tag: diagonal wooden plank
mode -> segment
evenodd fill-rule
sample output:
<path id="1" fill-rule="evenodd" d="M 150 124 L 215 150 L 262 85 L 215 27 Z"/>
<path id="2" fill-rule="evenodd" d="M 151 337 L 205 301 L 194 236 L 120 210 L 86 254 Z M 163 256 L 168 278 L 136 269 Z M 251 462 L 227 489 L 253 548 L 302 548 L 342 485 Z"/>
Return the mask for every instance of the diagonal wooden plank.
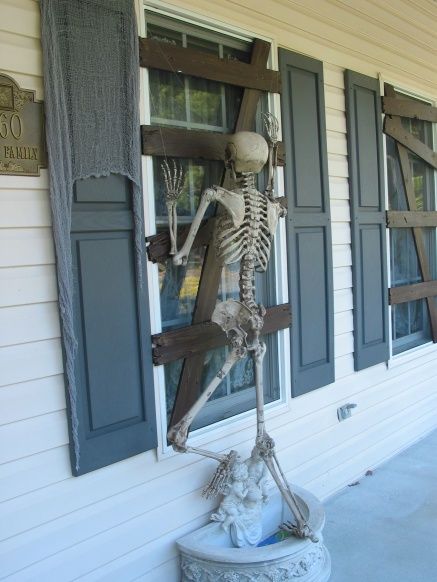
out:
<path id="1" fill-rule="evenodd" d="M 417 211 L 417 206 L 412 173 L 407 148 L 397 141 L 396 144 L 400 165 L 402 179 L 407 199 L 407 206 L 409 211 Z M 423 232 L 421 227 L 414 227 L 412 230 L 420 269 L 424 283 L 432 280 L 429 264 L 424 242 Z M 437 343 L 437 308 L 433 297 L 427 296 L 427 305 L 430 319 L 433 341 Z M 396 96 L 393 86 L 385 84 L 385 88 L 386 96 L 395 98 Z M 399 116 L 396 121 L 401 124 Z"/>
<path id="2" fill-rule="evenodd" d="M 194 324 L 209 321 L 216 303 L 222 270 L 222 266 L 218 264 L 213 244 L 207 250 L 200 280 L 197 299 L 192 322 Z M 201 353 L 184 360 L 180 381 L 177 392 L 170 422 L 170 426 L 179 421 L 197 399 L 199 392 L 204 363 L 205 353 Z M 258 102 L 263 92 L 255 89 L 245 89 L 234 131 L 249 130 L 253 129 Z M 266 67 L 270 50 L 270 44 L 257 38 L 253 46 L 251 58 L 251 66 Z M 223 182 L 227 183 L 226 173 Z"/>
<path id="3" fill-rule="evenodd" d="M 428 146 L 419 140 L 403 127 L 399 117 L 395 118 L 385 117 L 384 128 L 385 133 L 395 139 L 396 141 L 404 146 L 434 168 L 437 169 L 437 153 L 435 152 Z"/>
<path id="4" fill-rule="evenodd" d="M 202 51 L 161 42 L 153 39 L 139 37 L 139 52 L 140 66 L 184 74 L 242 87 L 277 93 L 281 91 L 280 75 L 278 71 L 266 68 L 267 61 L 251 61 L 250 64 L 224 58 Z"/>

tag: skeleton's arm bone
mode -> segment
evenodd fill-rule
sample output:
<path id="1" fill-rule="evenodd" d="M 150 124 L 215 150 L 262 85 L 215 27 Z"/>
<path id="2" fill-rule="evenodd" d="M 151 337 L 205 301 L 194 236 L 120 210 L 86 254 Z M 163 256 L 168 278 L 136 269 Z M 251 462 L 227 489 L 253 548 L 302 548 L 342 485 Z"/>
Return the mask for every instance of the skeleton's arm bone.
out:
<path id="1" fill-rule="evenodd" d="M 171 244 L 170 255 L 174 255 L 177 250 L 177 225 L 176 206 L 174 202 L 167 202 L 167 206 L 169 225 L 170 240 Z"/>
<path id="2" fill-rule="evenodd" d="M 186 239 L 184 244 L 177 254 L 174 255 L 173 260 L 173 265 L 185 265 L 192 247 L 194 240 L 199 229 L 203 218 L 209 205 L 216 200 L 216 190 L 212 188 L 208 188 L 202 194 L 200 203 Z"/>
<path id="3" fill-rule="evenodd" d="M 185 444 L 187 440 L 189 428 L 194 419 L 220 384 L 223 379 L 227 376 L 232 368 L 246 353 L 240 348 L 234 348 L 228 355 L 223 365 L 207 387 L 181 420 L 170 428 L 167 435 L 168 439 L 174 446 L 175 450 L 185 451 L 190 450 Z"/>

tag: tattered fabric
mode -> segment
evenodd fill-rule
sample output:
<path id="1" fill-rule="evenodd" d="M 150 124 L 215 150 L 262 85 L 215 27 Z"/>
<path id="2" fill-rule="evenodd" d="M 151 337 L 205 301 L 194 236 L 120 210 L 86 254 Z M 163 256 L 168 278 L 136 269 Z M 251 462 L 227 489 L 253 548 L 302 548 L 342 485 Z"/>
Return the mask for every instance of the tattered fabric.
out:
<path id="1" fill-rule="evenodd" d="M 49 161 L 50 194 L 57 265 L 60 311 L 61 315 L 65 358 L 65 368 L 76 469 L 79 469 L 80 457 L 78 429 L 77 394 L 74 366 L 77 344 L 73 324 L 73 277 L 71 244 L 70 240 L 73 187 L 76 180 L 118 173 L 128 177 L 132 182 L 138 278 L 141 278 L 140 261 L 142 244 L 141 213 L 139 91 L 138 39 L 133 0 L 41 0 L 42 34 L 44 70 L 46 132 Z"/>

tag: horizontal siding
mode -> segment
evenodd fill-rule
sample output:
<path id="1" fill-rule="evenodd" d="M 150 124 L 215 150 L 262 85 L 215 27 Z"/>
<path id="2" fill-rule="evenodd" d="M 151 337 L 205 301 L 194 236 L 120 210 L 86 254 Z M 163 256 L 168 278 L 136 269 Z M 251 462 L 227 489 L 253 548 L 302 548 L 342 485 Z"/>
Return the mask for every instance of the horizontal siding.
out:
<path id="1" fill-rule="evenodd" d="M 7 576 L 8 581 L 56 580 L 177 582 L 179 564 L 175 540 L 206 523 L 214 502 L 202 500 L 200 492 L 216 463 L 190 455 L 168 455 L 158 460 L 154 450 L 78 478 L 71 478 L 54 260 L 46 169 L 39 178 L 0 177 L 0 540 L 0 578 Z M 437 23 L 429 2 L 399 0 L 400 8 L 375 0 L 274 1 L 267 10 L 263 0 L 220 1 L 214 4 L 215 18 L 276 41 L 278 45 L 324 60 L 326 120 L 334 273 L 335 384 L 294 399 L 289 407 L 272 408 L 267 416 L 268 429 L 277 442 L 279 457 L 288 476 L 324 499 L 436 427 L 435 352 L 419 351 L 416 357 L 387 369 L 384 364 L 354 374 L 349 194 L 343 71 L 346 67 L 374 76 L 379 73 L 412 89 L 437 96 L 435 44 L 431 23 Z M 39 3 L 33 0 L 0 0 L 0 69 L 43 98 L 42 68 L 39 40 Z M 238 421 L 215 428 L 208 443 L 197 435 L 192 441 L 219 453 L 234 448 L 247 456 L 253 443 L 254 413 Z M 211 4 L 205 0 L 172 0 L 175 6 L 211 18 Z M 336 409 L 348 401 L 358 403 L 350 421 L 338 423 Z"/>
<path id="2" fill-rule="evenodd" d="M 59 316 L 59 311 L 57 302 L 51 302 L 49 303 L 43 303 L 0 308 L 0 347 L 31 342 L 60 337 Z M 32 326 L 29 326 L 29 321 L 32 321 Z"/>
<path id="3" fill-rule="evenodd" d="M 7 267 L 54 264 L 55 260 L 52 232 L 51 228 L 23 228 L 19 229 L 9 228 L 0 229 L 0 268 Z"/>
<path id="4" fill-rule="evenodd" d="M 44 340 L 38 342 L 4 347 L 0 349 L 0 387 L 3 386 L 59 374 L 63 372 L 61 343 L 60 340 Z"/>
<path id="5" fill-rule="evenodd" d="M 55 375 L 44 378 L 29 381 L 2 387 L 0 391 L 0 425 L 7 424 L 57 411 L 64 410 L 65 406 L 64 383 L 62 375 Z"/>
<path id="6" fill-rule="evenodd" d="M 35 266 L 31 266 L 4 268 L 0 268 L 0 304 L 3 308 L 22 305 L 51 302 L 56 301 L 57 297 L 56 275 L 54 265 L 39 265 Z"/>

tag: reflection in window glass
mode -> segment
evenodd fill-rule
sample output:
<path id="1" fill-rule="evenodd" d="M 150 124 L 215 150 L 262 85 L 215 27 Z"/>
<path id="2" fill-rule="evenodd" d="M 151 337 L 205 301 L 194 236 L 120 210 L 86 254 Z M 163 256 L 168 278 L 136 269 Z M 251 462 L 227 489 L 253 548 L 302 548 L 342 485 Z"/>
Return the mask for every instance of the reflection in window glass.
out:
<path id="1" fill-rule="evenodd" d="M 428 342 L 431 338 L 428 311 L 425 299 L 400 304 L 392 306 L 392 327 L 393 353 L 399 353 L 421 344 Z M 423 280 L 417 256 L 412 230 L 408 229 L 390 229 L 391 263 L 391 283 L 393 287 L 417 283 Z M 417 211 L 435 210 L 434 176 L 431 169 L 420 158 L 409 152 L 409 158 L 412 172 Z M 406 193 L 403 185 L 395 141 L 387 136 L 387 158 L 389 209 L 403 211 L 408 209 Z M 403 118 L 402 123 L 406 129 L 423 142 L 432 147 L 432 128 L 431 123 L 418 120 Z M 432 271 L 435 264 L 435 229 L 422 228 L 426 251 Z"/>
<path id="2" fill-rule="evenodd" d="M 151 70 L 149 74 L 151 110 L 151 124 L 158 125 L 227 133 L 233 131 L 240 106 L 243 90 L 239 88 L 181 74 Z M 159 266 L 160 295 L 163 331 L 190 325 L 195 305 L 205 249 L 193 249 L 186 267 L 173 267 L 171 260 Z M 207 52 L 225 58 L 249 62 L 250 44 L 170 19 L 146 14 L 147 26 L 147 36 L 163 42 Z M 251 360 L 246 358 L 237 364 L 229 375 L 222 382 L 194 424 L 194 429 L 255 407 L 254 374 Z M 223 171 L 223 163 L 194 160 L 182 160 L 187 174 L 184 190 L 178 202 L 179 227 L 190 224 L 196 212 L 201 192 L 211 185 L 220 183 Z M 279 387 L 276 371 L 275 338 L 270 335 L 267 339 L 267 353 L 265 359 L 265 400 L 270 402 L 279 398 Z M 160 168 L 163 159 L 153 158 L 154 185 L 157 231 L 168 229 L 167 211 L 164 198 L 164 189 Z M 219 300 L 238 297 L 239 264 L 224 266 L 218 296 Z M 182 360 L 165 365 L 167 413 L 171 414 L 182 368 Z M 207 352 L 201 384 L 203 389 L 222 365 L 227 353 L 227 347 Z M 274 285 L 267 283 L 273 279 L 273 265 L 271 261 L 270 273 L 259 276 L 258 300 L 267 306 L 275 304 Z M 215 209 L 210 206 L 209 215 L 213 214 Z"/>

